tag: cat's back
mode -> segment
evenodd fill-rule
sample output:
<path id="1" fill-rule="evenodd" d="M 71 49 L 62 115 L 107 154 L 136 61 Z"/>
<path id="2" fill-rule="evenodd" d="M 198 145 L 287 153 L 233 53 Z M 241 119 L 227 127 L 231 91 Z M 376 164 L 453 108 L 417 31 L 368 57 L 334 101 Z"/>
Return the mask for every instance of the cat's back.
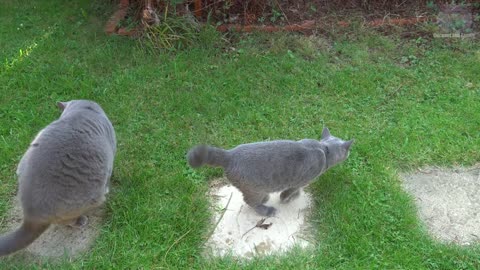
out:
<path id="1" fill-rule="evenodd" d="M 268 141 L 248 143 L 239 145 L 229 151 L 233 153 L 254 153 L 252 152 L 259 153 L 270 152 L 274 150 L 280 149 L 291 148 L 297 148 L 301 145 L 298 142 L 290 140 L 274 140 L 272 141 Z"/>
<path id="2" fill-rule="evenodd" d="M 273 141 L 259 142 L 254 143 L 242 144 L 228 151 L 232 157 L 233 164 L 238 164 L 249 165 L 252 167 L 265 168 L 273 166 L 277 166 L 280 164 L 285 164 L 286 162 L 301 163 L 308 157 L 309 153 L 308 148 L 299 142 L 288 140 L 277 140 Z"/>
<path id="3" fill-rule="evenodd" d="M 100 124 L 91 118 L 80 115 L 75 115 L 65 119 L 61 118 L 53 122 L 43 129 L 30 146 L 28 150 L 19 175 L 20 193 L 24 209 L 32 213 L 39 211 L 43 214 L 58 213 L 59 209 L 71 209 L 103 196 L 105 186 L 112 169 L 114 154 L 107 135 Z"/>
<path id="4" fill-rule="evenodd" d="M 46 127 L 30 146 L 31 155 L 38 158 L 43 156 L 44 158 L 35 160 L 35 162 L 46 166 L 55 164 L 54 160 L 59 160 L 68 155 L 82 155 L 86 158 L 89 154 L 93 155 L 105 152 L 109 152 L 111 147 L 101 123 L 97 119 L 93 119 L 80 115 L 75 115 L 66 119 L 59 119 L 53 122 Z M 43 160 L 46 162 L 41 162 Z"/>
<path id="5" fill-rule="evenodd" d="M 226 172 L 227 176 L 234 185 L 242 186 L 246 185 L 253 186 L 258 189 L 269 192 L 279 191 L 302 183 L 306 183 L 322 171 L 325 157 L 322 151 L 300 142 L 287 140 L 278 140 L 274 141 L 253 143 L 240 145 L 233 149 L 229 150 L 232 160 L 229 167 Z"/>

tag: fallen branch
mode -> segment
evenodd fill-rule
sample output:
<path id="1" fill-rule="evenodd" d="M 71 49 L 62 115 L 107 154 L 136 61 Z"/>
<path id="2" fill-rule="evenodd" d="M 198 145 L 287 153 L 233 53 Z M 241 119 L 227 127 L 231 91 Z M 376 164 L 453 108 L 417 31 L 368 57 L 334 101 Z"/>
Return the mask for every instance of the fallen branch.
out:
<path id="1" fill-rule="evenodd" d="M 398 26 L 412 25 L 423 22 L 432 21 L 430 22 L 435 22 L 437 18 L 433 17 L 429 17 L 428 16 L 424 17 L 419 17 L 401 18 L 397 18 L 391 19 L 387 18 L 381 19 L 377 19 L 367 22 L 366 23 L 367 26 L 374 27 L 378 27 L 386 25 L 400 25 Z M 347 21 L 339 21 L 338 20 L 337 25 L 341 27 L 349 27 L 351 23 Z"/>
<path id="2" fill-rule="evenodd" d="M 111 17 L 107 22 L 105 28 L 105 32 L 108 34 L 112 34 L 116 32 L 117 30 L 118 25 L 121 19 L 122 19 L 126 16 L 128 7 L 129 5 L 129 0 L 121 0 L 118 6 L 118 9 Z"/>
<path id="3" fill-rule="evenodd" d="M 412 25 L 416 24 L 420 22 L 424 22 L 434 20 L 433 18 L 425 17 L 413 17 L 411 18 L 406 18 L 386 19 L 378 19 L 371 21 L 367 23 L 369 26 L 376 27 L 386 25 L 397 25 L 401 26 L 408 25 Z"/>

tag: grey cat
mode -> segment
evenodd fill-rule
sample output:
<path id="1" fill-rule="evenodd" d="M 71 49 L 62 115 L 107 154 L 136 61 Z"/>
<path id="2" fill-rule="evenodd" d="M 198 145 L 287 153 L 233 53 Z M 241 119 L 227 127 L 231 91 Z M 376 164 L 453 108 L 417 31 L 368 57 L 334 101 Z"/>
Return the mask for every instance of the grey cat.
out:
<path id="1" fill-rule="evenodd" d="M 17 170 L 19 185 L 19 195 L 24 214 L 22 226 L 15 231 L 0 237 L 0 256 L 4 256 L 24 248 L 30 244 L 46 230 L 52 223 L 70 224 L 83 227 L 87 222 L 87 218 L 82 214 L 100 205 L 105 201 L 110 177 L 112 173 L 114 158 L 116 151 L 116 141 L 114 128 L 103 110 L 97 103 L 85 100 L 73 100 L 68 102 L 59 102 L 58 105 L 63 111 L 59 119 L 50 124 L 38 133 L 19 163 Z"/>
<path id="2" fill-rule="evenodd" d="M 217 167 L 223 167 L 229 181 L 243 193 L 244 201 L 249 205 L 259 214 L 263 216 L 273 216 L 276 212 L 276 208 L 263 205 L 269 198 L 269 193 L 281 191 L 280 198 L 282 203 L 286 203 L 298 197 L 301 189 L 327 170 L 345 160 L 348 156 L 353 140 L 344 141 L 331 135 L 328 129 L 324 127 L 321 140 L 305 139 L 298 141 L 282 140 L 244 144 L 238 146 L 230 150 L 226 150 L 214 147 L 202 145 L 195 147 L 188 152 L 187 159 L 190 166 L 194 168 L 204 165 L 204 164 Z"/>

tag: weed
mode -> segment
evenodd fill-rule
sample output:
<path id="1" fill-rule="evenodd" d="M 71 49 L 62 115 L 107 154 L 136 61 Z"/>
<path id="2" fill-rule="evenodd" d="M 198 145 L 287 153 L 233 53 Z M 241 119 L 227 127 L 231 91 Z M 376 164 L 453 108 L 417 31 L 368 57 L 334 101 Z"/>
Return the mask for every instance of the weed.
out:
<path id="1" fill-rule="evenodd" d="M 143 33 L 139 43 L 150 52 L 158 53 L 163 50 L 167 50 L 171 51 L 180 50 L 192 47 L 219 47 L 222 40 L 221 35 L 216 31 L 214 27 L 209 25 L 201 26 L 193 16 L 179 16 L 169 15 L 167 8 L 163 16 L 158 25 L 154 25 L 146 28 Z"/>

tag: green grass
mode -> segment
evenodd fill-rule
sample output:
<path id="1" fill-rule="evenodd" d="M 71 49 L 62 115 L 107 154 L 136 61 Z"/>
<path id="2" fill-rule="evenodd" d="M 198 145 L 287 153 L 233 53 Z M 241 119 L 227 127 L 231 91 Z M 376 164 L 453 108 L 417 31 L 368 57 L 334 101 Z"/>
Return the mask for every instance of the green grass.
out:
<path id="1" fill-rule="evenodd" d="M 279 35 L 241 37 L 239 42 L 228 44 L 236 50 L 217 48 L 210 32 L 205 38 L 206 44 L 169 54 L 148 54 L 132 39 L 104 35 L 103 26 L 109 12 L 106 7 L 86 1 L 22 1 L 5 0 L 0 11 L 0 193 L 0 216 L 6 216 L 16 189 L 15 167 L 37 131 L 59 116 L 54 102 L 81 98 L 94 100 L 101 104 L 114 124 L 118 140 L 118 153 L 115 164 L 112 191 L 107 204 L 107 216 L 100 235 L 91 251 L 72 261 L 29 263 L 14 257 L 0 259 L 1 269 L 162 269 L 298 269 L 480 269 L 480 246 L 463 248 L 435 243 L 429 238 L 416 216 L 412 199 L 401 190 L 397 172 L 425 165 L 472 165 L 480 160 L 480 46 L 473 41 L 405 40 L 394 35 L 386 37 L 362 28 L 336 33 L 329 39 Z M 192 170 L 187 167 L 184 156 L 189 148 L 198 143 L 207 143 L 227 148 L 246 142 L 277 139 L 319 138 L 323 126 L 327 126 L 336 137 L 356 139 L 348 161 L 328 172 L 310 187 L 316 204 L 310 220 L 318 243 L 311 251 L 294 250 L 285 255 L 240 262 L 230 258 L 207 260 L 201 256 L 206 233 L 211 228 L 207 196 L 208 180 L 222 174 L 221 170 L 210 169 Z"/>

